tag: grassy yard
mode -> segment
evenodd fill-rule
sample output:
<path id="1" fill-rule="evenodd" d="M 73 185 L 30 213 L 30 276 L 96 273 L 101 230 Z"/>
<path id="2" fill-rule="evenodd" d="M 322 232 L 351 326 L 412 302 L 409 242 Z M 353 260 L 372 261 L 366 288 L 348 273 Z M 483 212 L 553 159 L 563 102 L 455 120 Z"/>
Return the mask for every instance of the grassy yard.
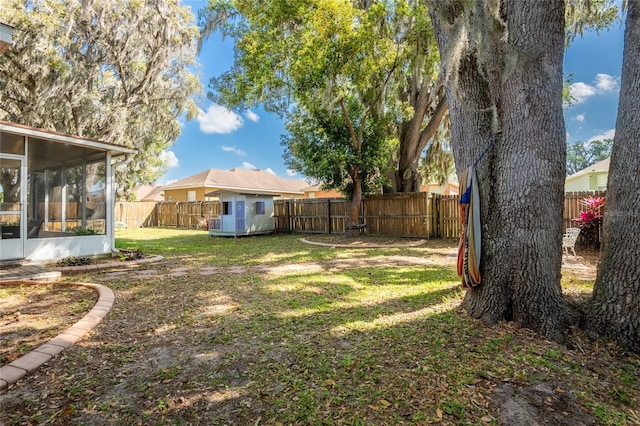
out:
<path id="1" fill-rule="evenodd" d="M 64 277 L 68 281 L 102 282 L 116 292 L 116 304 L 104 321 L 85 339 L 64 352 L 0 396 L 0 424 L 151 424 L 256 425 L 263 424 L 356 425 L 499 424 L 513 406 L 548 424 L 595 424 L 640 425 L 640 357 L 624 352 L 608 341 L 589 341 L 580 330 L 570 330 L 567 346 L 548 341 L 506 322 L 489 329 L 466 315 L 459 307 L 463 294 L 454 267 L 456 242 L 431 241 L 422 246 L 406 248 L 346 249 L 301 244 L 300 236 L 280 235 L 239 238 L 210 238 L 205 231 L 142 229 L 117 231 L 117 246 L 165 257 L 162 262 Z M 587 297 L 593 284 L 567 271 L 562 286 L 574 298 Z"/>

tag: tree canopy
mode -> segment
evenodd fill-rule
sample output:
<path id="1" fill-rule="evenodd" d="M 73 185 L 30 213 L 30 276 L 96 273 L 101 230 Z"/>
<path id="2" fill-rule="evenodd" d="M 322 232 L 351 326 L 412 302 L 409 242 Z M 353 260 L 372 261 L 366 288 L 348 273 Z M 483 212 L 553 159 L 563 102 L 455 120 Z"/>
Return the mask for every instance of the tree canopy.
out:
<path id="1" fill-rule="evenodd" d="M 193 71 L 195 64 L 195 45 L 199 32 L 189 8 L 180 6 L 177 0 L 162 0 L 151 2 L 106 0 L 98 2 L 85 2 L 77 0 L 39 0 L 26 3 L 19 0 L 6 0 L 3 19 L 15 27 L 13 47 L 0 60 L 0 90 L 3 102 L 0 106 L 0 116 L 10 121 L 102 140 L 138 148 L 138 154 L 125 170 L 118 170 L 120 187 L 130 188 L 137 183 L 154 181 L 163 171 L 162 152 L 180 136 L 180 119 L 193 117 L 197 111 L 193 96 L 202 89 Z"/>
<path id="2" fill-rule="evenodd" d="M 610 157 L 613 143 L 613 139 L 606 139 L 587 142 L 578 141 L 567 145 L 567 175 L 571 175 L 581 170 L 607 158 Z"/>
<path id="3" fill-rule="evenodd" d="M 386 151 L 392 146 L 387 143 L 385 129 L 377 121 L 369 120 L 364 125 L 364 137 L 367 141 L 362 147 L 360 152 L 355 151 L 348 128 L 345 124 L 343 115 L 337 111 L 296 109 L 289 117 L 286 124 L 287 134 L 281 135 L 281 143 L 285 148 L 284 159 L 290 169 L 296 170 L 322 184 L 323 189 L 336 189 L 342 192 L 346 198 L 351 199 L 354 193 L 353 182 L 349 172 L 353 165 L 359 172 L 359 177 L 364 193 L 372 192 L 380 187 L 380 170 L 385 167 L 388 156 Z M 356 102 L 350 102 L 346 108 L 356 109 L 361 106 Z"/>
<path id="4" fill-rule="evenodd" d="M 313 119 L 305 123 L 320 126 L 316 133 L 327 132 L 326 123 L 320 117 L 324 115 L 332 120 L 331 128 L 339 122 L 344 126 L 342 134 L 349 137 L 350 146 L 343 156 L 351 161 L 344 168 L 352 184 L 339 183 L 339 187 L 352 189 L 351 221 L 356 222 L 363 188 L 361 179 L 364 171 L 368 176 L 379 174 L 378 170 L 360 171 L 360 164 L 375 164 L 364 159 L 371 150 L 366 145 L 371 144 L 378 145 L 380 139 L 369 140 L 367 136 L 371 129 L 387 125 L 398 109 L 386 108 L 386 96 L 394 75 L 401 67 L 402 45 L 395 37 L 404 22 L 400 17 L 405 14 L 407 2 L 365 2 L 297 0 L 282 1 L 268 0 L 262 2 L 244 1 L 212 0 L 203 19 L 207 30 L 220 29 L 222 34 L 235 37 L 235 62 L 232 68 L 221 76 L 211 80 L 210 99 L 232 108 L 248 108 L 260 103 L 269 111 L 274 111 L 286 116 L 295 105 L 296 113 L 288 116 L 297 122 L 303 116 Z M 296 155 L 310 152 L 292 146 L 287 152 Z M 304 161 L 290 161 L 292 167 L 302 166 Z M 310 173 L 321 169 L 310 167 L 305 172 Z M 299 128 L 298 123 L 292 123 L 291 128 Z M 326 176 L 311 176 L 320 180 Z M 338 114 L 342 117 L 339 121 L 334 120 Z"/>

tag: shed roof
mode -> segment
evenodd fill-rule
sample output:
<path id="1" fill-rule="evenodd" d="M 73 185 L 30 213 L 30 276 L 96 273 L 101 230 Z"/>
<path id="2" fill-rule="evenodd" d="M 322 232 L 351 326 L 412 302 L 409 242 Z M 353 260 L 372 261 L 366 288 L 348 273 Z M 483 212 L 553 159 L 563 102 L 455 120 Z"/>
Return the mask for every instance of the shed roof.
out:
<path id="1" fill-rule="evenodd" d="M 164 186 L 163 190 L 169 190 L 195 188 L 201 188 L 203 187 L 216 190 L 226 190 L 240 192 L 254 192 L 280 194 L 280 193 L 295 194 L 303 194 L 302 188 L 309 186 L 307 182 L 301 180 L 287 179 L 279 177 L 273 174 L 262 170 L 234 168 L 230 170 L 226 170 L 210 169 L 172 183 Z"/>

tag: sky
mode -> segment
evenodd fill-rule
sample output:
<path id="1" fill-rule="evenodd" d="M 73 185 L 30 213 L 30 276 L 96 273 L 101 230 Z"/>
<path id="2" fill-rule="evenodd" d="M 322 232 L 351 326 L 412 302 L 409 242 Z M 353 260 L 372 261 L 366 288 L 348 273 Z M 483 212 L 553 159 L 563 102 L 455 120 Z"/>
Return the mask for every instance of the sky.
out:
<path id="1" fill-rule="evenodd" d="M 181 137 L 163 154 L 168 171 L 155 183 L 164 185 L 209 169 L 256 168 L 268 171 L 285 178 L 304 179 L 288 170 L 282 157 L 283 148 L 280 144 L 280 136 L 285 133 L 284 122 L 277 114 L 266 112 L 260 107 L 240 113 L 232 112 L 222 106 L 211 103 L 204 95 L 199 101 L 201 113 L 197 119 L 183 124 Z M 565 53 L 564 70 L 566 76 L 572 75 L 572 93 L 575 99 L 575 104 L 565 110 L 565 123 L 568 143 L 613 138 L 617 109 L 622 59 L 624 23 L 615 23 L 611 28 L 598 34 L 591 32 L 575 40 Z M 223 40 L 215 33 L 203 45 L 199 58 L 201 66 L 198 72 L 206 93 L 210 78 L 221 74 L 233 65 L 233 43 L 232 39 Z M 204 0 L 182 1 L 196 10 L 204 6 Z"/>

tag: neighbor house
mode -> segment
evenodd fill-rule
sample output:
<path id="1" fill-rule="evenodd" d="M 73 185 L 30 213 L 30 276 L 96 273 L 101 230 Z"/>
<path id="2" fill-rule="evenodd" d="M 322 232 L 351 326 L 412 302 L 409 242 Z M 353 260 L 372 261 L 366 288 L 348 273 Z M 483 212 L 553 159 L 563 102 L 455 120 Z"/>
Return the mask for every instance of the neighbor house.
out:
<path id="1" fill-rule="evenodd" d="M 565 192 L 590 191 L 602 191 L 606 190 L 609 170 L 610 158 L 601 161 L 583 169 L 567 177 L 565 183 Z"/>
<path id="2" fill-rule="evenodd" d="M 323 198 L 344 198 L 344 195 L 340 191 L 334 190 L 323 190 L 320 185 L 314 185 L 312 186 L 308 186 L 303 189 L 304 194 L 304 198 L 310 199 Z"/>
<path id="3" fill-rule="evenodd" d="M 164 201 L 164 195 L 162 187 L 148 184 L 141 184 L 133 188 L 132 191 L 135 195 L 135 201 L 149 201 L 160 202 Z"/>
<path id="4" fill-rule="evenodd" d="M 205 201 L 212 197 L 206 194 L 221 190 L 243 193 L 252 193 L 267 194 L 272 197 L 283 198 L 300 198 L 304 196 L 303 188 L 309 186 L 305 181 L 281 178 L 273 174 L 262 170 L 236 168 L 229 170 L 210 169 L 161 187 L 164 192 L 164 201 L 182 202 L 193 201 Z"/>
<path id="5" fill-rule="evenodd" d="M 87 256 L 111 254 L 114 247 L 114 206 L 115 192 L 114 169 L 117 164 L 137 152 L 131 148 L 86 138 L 0 121 L 0 227 L 2 235 L 0 241 L 0 261 L 12 260 L 49 261 L 69 256 Z"/>
<path id="6" fill-rule="evenodd" d="M 420 186 L 420 192 L 425 192 L 434 194 L 447 195 L 459 195 L 459 184 L 456 182 L 447 182 L 443 184 L 433 182 L 428 184 L 424 184 Z"/>

